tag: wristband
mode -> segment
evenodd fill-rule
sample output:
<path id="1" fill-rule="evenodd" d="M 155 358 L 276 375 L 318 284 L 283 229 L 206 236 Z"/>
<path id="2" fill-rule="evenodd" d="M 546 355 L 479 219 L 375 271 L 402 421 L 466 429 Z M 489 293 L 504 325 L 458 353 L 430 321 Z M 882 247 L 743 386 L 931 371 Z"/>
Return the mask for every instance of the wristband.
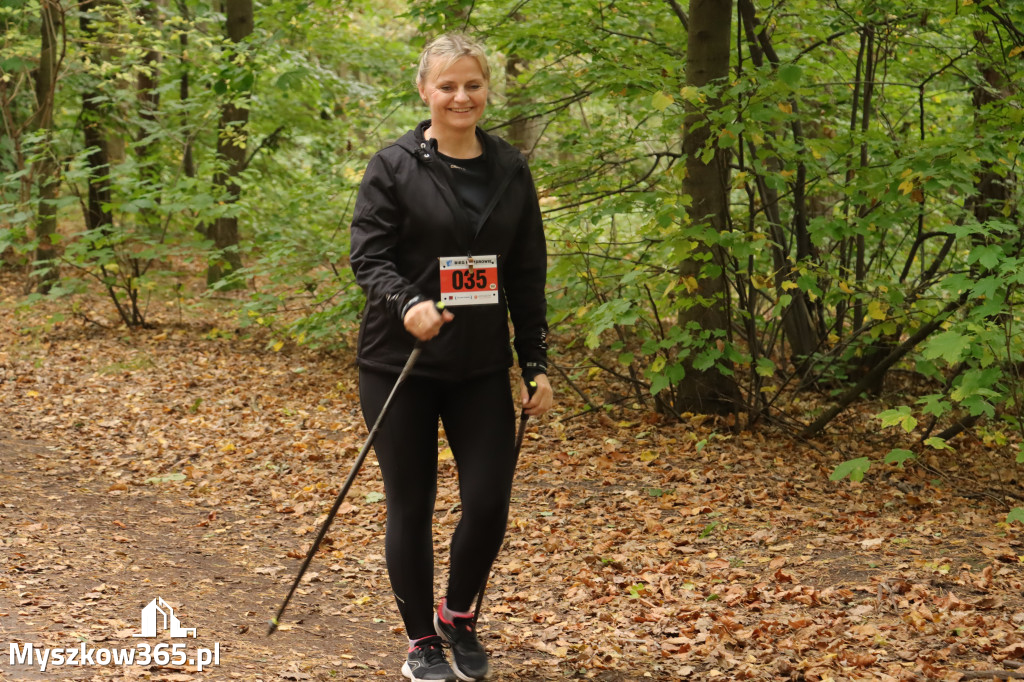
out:
<path id="1" fill-rule="evenodd" d="M 411 307 L 425 300 L 422 296 L 416 295 L 411 298 L 401 309 L 399 317 L 402 322 L 404 322 L 404 318 Z"/>

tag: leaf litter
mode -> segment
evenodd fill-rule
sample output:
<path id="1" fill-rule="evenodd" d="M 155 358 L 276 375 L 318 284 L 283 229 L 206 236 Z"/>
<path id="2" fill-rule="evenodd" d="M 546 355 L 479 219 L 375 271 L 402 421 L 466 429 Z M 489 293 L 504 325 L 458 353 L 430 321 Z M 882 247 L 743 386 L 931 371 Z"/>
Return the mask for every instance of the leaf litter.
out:
<path id="1" fill-rule="evenodd" d="M 890 447 L 865 414 L 848 416 L 841 428 L 858 435 L 801 444 L 770 428 L 736 434 L 721 421 L 697 416 L 677 425 L 642 410 L 580 415 L 584 403 L 563 386 L 554 413 L 528 424 L 504 548 L 493 570 L 480 630 L 498 680 L 962 680 L 983 671 L 1016 671 L 1024 659 L 1024 548 L 1020 526 L 1003 523 L 1007 509 L 985 491 L 1016 483 L 1016 469 L 978 464 L 1000 460 L 985 444 L 971 442 L 936 466 L 889 467 L 859 483 L 828 481 L 833 466 L 857 454 L 879 459 Z M 2 435 L 0 630 L 11 642 L 131 641 L 140 609 L 158 590 L 182 604 L 182 620 L 225 648 L 221 666 L 208 670 L 104 667 L 48 673 L 92 679 L 397 679 L 405 637 L 389 590 L 383 555 L 384 491 L 373 457 L 369 458 L 275 636 L 263 635 L 365 438 L 352 356 L 282 347 L 229 332 L 230 322 L 169 323 L 137 331 L 68 322 L 26 332 L 27 321 L 4 305 L 0 359 Z M 435 523 L 440 594 L 449 537 L 459 516 L 455 463 L 442 456 Z M 43 679 L 28 669 L 5 671 L 13 679 Z"/>

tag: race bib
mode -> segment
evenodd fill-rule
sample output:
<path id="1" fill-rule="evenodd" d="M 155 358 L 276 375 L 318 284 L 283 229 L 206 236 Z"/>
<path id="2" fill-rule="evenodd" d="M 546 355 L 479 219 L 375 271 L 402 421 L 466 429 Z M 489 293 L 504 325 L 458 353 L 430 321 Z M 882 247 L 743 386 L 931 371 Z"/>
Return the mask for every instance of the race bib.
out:
<path id="1" fill-rule="evenodd" d="M 457 306 L 494 304 L 499 303 L 497 259 L 496 255 L 485 256 L 440 257 L 440 300 L 447 306 Z"/>

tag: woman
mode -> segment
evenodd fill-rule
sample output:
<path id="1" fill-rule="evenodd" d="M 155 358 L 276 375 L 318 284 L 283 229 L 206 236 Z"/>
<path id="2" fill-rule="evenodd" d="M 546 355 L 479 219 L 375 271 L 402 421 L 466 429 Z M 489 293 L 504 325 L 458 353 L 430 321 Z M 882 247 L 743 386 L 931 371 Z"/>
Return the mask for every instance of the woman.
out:
<path id="1" fill-rule="evenodd" d="M 351 265 L 367 297 L 359 338 L 360 396 L 366 424 L 373 424 L 415 343 L 422 343 L 422 353 L 406 382 L 397 391 L 374 446 L 385 484 L 388 517 L 385 544 L 389 576 L 409 639 L 409 651 L 401 672 L 411 680 L 480 680 L 488 674 L 487 655 L 476 637 L 474 604 L 504 539 L 516 457 L 514 442 L 515 413 L 507 370 L 512 364 L 508 320 L 514 324 L 516 352 L 524 381 L 537 383 L 532 397 L 522 385 L 521 398 L 526 415 L 542 415 L 552 404 L 552 390 L 546 376 L 546 249 L 536 190 L 523 156 L 513 147 L 476 127 L 488 102 L 489 70 L 482 46 L 461 35 L 443 35 L 425 47 L 418 67 L 417 88 L 432 117 L 371 158 L 362 181 L 351 227 Z M 436 491 L 439 417 L 457 465 L 462 515 L 451 541 L 447 592 L 434 609 L 432 523 Z M 451 647 L 452 667 L 447 661 L 442 647 Z"/>

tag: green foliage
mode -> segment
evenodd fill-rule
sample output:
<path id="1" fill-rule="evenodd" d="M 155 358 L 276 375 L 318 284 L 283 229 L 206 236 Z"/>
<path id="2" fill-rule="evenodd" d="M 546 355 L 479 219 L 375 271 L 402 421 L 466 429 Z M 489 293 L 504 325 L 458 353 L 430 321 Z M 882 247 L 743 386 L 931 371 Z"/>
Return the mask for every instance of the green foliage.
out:
<path id="1" fill-rule="evenodd" d="M 904 463 L 908 461 L 916 458 L 916 454 L 909 450 L 896 448 L 898 449 L 893 449 L 886 455 L 884 460 L 886 464 L 894 464 L 901 469 L 904 468 Z"/>
<path id="2" fill-rule="evenodd" d="M 39 207 L 33 164 L 52 154 L 61 164 L 59 253 L 62 282 L 48 295 L 68 297 L 69 307 L 98 284 L 127 323 L 147 323 L 149 300 L 198 294 L 198 274 L 215 255 L 203 229 L 220 216 L 239 217 L 243 266 L 209 293 L 241 285 L 239 325 L 267 327 L 274 340 L 321 346 L 343 343 L 355 325 L 363 300 L 347 266 L 348 229 L 355 193 L 368 157 L 426 115 L 413 86 L 418 53 L 426 39 L 443 30 L 459 29 L 484 38 L 492 53 L 492 94 L 484 126 L 500 135 L 536 137 L 530 156 L 549 234 L 551 322 L 560 340 L 592 361 L 572 372 L 602 371 L 622 383 L 632 402 L 677 414 L 676 390 L 707 369 L 737 383 L 748 423 L 783 412 L 800 418 L 806 392 L 884 396 L 878 423 L 919 443 L 890 451 L 883 460 L 901 467 L 914 459 L 910 447 L 953 448 L 939 433 L 953 422 L 987 423 L 1015 443 L 1024 438 L 1022 300 L 1024 257 L 1022 166 L 1024 12 L 1014 3 L 978 2 L 937 7 L 919 0 L 857 5 L 797 2 L 785 8 L 755 2 L 760 42 L 734 37 L 729 78 L 702 88 L 687 85 L 687 30 L 670 3 L 572 1 L 517 5 L 471 0 L 336 3 L 292 0 L 257 5 L 254 32 L 240 45 L 229 45 L 215 4 L 191 0 L 181 3 L 102 3 L 91 9 L 95 41 L 81 30 L 77 4 L 69 9 L 53 137 L 34 134 L 31 70 L 38 59 L 38 8 L 27 3 L 1 3 L 5 120 L 14 122 L 0 134 L 0 246 L 8 260 L 41 272 L 51 264 L 32 264 Z M 708 161 L 725 153 L 726 224 L 691 215 L 693 198 L 682 194 L 688 155 Z M 219 110 L 227 101 L 249 106 L 249 123 L 236 139 L 246 150 L 247 167 L 237 179 L 238 201 L 213 180 L 226 169 L 216 155 Z M 100 123 L 112 150 L 108 169 L 91 166 L 82 127 Z M 106 182 L 109 223 L 95 231 L 84 228 L 88 192 Z M 136 90 L 140 75 L 152 75 L 159 102 L 148 110 Z M 870 463 L 860 458 L 837 468 L 832 477 L 860 480 Z M 893 368 L 900 371 L 908 392 L 894 397 L 882 391 Z M 686 134 L 709 133 L 701 149 L 683 151 Z M 725 322 L 694 322 L 718 305 L 726 310 Z"/>
<path id="3" fill-rule="evenodd" d="M 865 473 L 870 469 L 871 463 L 870 458 L 862 457 L 846 461 L 836 466 L 829 478 L 833 481 L 838 481 L 844 478 L 849 477 L 851 481 L 859 482 L 863 480 Z"/>

